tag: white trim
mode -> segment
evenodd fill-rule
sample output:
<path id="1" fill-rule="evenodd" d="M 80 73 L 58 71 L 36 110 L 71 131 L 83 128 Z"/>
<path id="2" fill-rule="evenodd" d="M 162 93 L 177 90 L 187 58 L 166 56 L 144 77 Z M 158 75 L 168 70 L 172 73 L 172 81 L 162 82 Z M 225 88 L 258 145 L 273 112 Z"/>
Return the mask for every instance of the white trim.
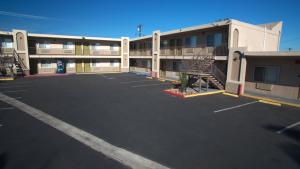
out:
<path id="1" fill-rule="evenodd" d="M 96 40 L 113 41 L 121 41 L 121 39 L 119 38 L 110 38 L 98 37 L 94 37 L 80 36 L 76 36 L 64 35 L 48 34 L 42 34 L 32 33 L 28 33 L 28 36 L 31 37 L 41 37 L 52 38 L 56 38 L 73 39 L 81 39 L 92 40 Z"/>
<path id="2" fill-rule="evenodd" d="M 48 59 L 53 58 L 84 58 L 88 59 L 95 58 L 104 58 L 108 59 L 113 58 L 119 59 L 123 56 L 100 56 L 84 55 L 30 55 L 29 58 L 46 58 L 44 59 L 50 58 Z"/>

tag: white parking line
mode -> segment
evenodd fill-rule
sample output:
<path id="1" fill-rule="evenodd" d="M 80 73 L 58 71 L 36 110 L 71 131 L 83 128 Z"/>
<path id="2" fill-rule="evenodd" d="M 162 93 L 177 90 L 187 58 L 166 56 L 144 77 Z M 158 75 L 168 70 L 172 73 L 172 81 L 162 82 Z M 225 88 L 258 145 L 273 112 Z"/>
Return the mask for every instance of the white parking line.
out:
<path id="1" fill-rule="evenodd" d="M 13 107 L 2 107 L 4 108 L 0 108 L 0 110 L 11 110 L 15 108 Z"/>
<path id="2" fill-rule="evenodd" d="M 214 113 L 216 113 L 229 110 L 233 109 L 238 108 L 252 104 L 256 103 L 259 101 L 255 101 L 251 102 L 239 105 L 235 106 L 222 109 L 214 111 Z"/>
<path id="3" fill-rule="evenodd" d="M 140 82 L 150 81 L 152 80 L 138 80 L 134 81 L 129 81 L 119 82 L 122 84 L 137 83 Z"/>
<path id="4" fill-rule="evenodd" d="M 26 87 L 23 85 L 12 85 L 10 86 L 0 86 L 0 89 L 6 89 L 13 88 Z"/>
<path id="5" fill-rule="evenodd" d="M 2 91 L 2 93 L 12 93 L 21 92 L 25 92 L 27 90 L 13 90 L 11 91 Z"/>
<path id="6" fill-rule="evenodd" d="M 156 84 L 148 84 L 140 85 L 130 86 L 134 88 L 141 87 L 155 86 L 162 85 L 171 85 L 167 83 L 160 83 Z"/>
<path id="7" fill-rule="evenodd" d="M 300 121 L 297 122 L 292 124 L 276 132 L 276 133 L 281 134 L 284 132 L 297 126 L 300 125 Z"/>
<path id="8" fill-rule="evenodd" d="M 110 158 L 115 160 L 125 165 L 134 169 L 167 169 L 169 168 L 156 162 L 131 152 L 119 147 L 113 145 L 85 131 L 52 116 L 51 116 L 44 112 L 28 105 L 19 101 L 15 99 L 0 93 L 0 100 L 15 107 L 37 119 L 58 130 L 75 139 L 94 150 L 103 154 Z"/>

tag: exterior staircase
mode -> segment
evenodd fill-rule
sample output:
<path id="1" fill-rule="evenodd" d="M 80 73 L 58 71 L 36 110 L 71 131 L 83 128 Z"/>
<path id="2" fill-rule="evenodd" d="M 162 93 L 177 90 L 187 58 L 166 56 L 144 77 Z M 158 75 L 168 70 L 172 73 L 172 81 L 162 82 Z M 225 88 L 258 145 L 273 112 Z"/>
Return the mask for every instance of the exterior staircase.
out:
<path id="1" fill-rule="evenodd" d="M 210 56 L 196 56 L 191 60 L 189 65 L 186 65 L 190 67 L 188 71 L 187 71 L 189 75 L 194 77 L 207 83 L 221 90 L 225 90 L 226 76 L 214 63 L 215 60 Z"/>
<path id="2" fill-rule="evenodd" d="M 24 76 L 25 74 L 25 72 L 23 71 L 28 70 L 28 69 L 16 51 L 13 49 L 9 51 L 5 51 L 1 49 L 0 56 L 0 77 L 9 77 Z"/>

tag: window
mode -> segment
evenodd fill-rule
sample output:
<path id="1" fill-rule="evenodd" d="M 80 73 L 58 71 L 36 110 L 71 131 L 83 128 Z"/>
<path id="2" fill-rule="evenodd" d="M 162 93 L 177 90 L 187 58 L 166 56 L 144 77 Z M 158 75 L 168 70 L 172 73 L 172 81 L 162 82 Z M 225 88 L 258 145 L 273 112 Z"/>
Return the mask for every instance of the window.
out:
<path id="1" fill-rule="evenodd" d="M 97 60 L 96 59 L 92 59 L 91 64 L 92 67 L 97 67 Z"/>
<path id="2" fill-rule="evenodd" d="M 208 47 L 210 47 L 214 46 L 214 36 L 212 35 L 207 35 L 207 40 L 206 38 L 207 46 Z"/>
<path id="3" fill-rule="evenodd" d="M 7 39 L 9 38 L 5 39 L 2 41 L 2 48 L 13 48 L 13 44 L 12 39 Z"/>
<path id="4" fill-rule="evenodd" d="M 51 60 L 41 60 L 41 68 L 51 68 L 52 67 Z"/>
<path id="5" fill-rule="evenodd" d="M 118 44 L 110 44 L 110 50 L 115 51 L 119 50 L 119 48 Z"/>
<path id="6" fill-rule="evenodd" d="M 39 43 L 39 48 L 48 49 L 50 48 L 50 46 L 49 42 L 41 42 L 43 43 Z"/>
<path id="7" fill-rule="evenodd" d="M 110 66 L 114 67 L 119 66 L 119 64 L 118 60 L 111 59 L 110 62 Z"/>
<path id="8" fill-rule="evenodd" d="M 65 42 L 63 45 L 63 49 L 74 49 L 74 43 L 72 42 Z"/>
<path id="9" fill-rule="evenodd" d="M 179 65 L 177 61 L 173 61 L 173 71 L 179 71 Z"/>
<path id="10" fill-rule="evenodd" d="M 255 67 L 254 76 L 254 81 L 265 83 L 276 83 L 280 80 L 279 79 L 280 68 L 276 66 L 257 66 Z"/>
<path id="11" fill-rule="evenodd" d="M 216 33 L 214 36 L 214 46 L 217 47 L 221 46 L 222 44 L 222 34 L 220 33 Z"/>
<path id="12" fill-rule="evenodd" d="M 73 60 L 68 60 L 67 63 L 67 68 L 75 68 L 75 61 Z"/>
<path id="13" fill-rule="evenodd" d="M 207 35 L 207 42 L 206 40 L 207 44 L 207 47 L 217 47 L 222 45 L 222 33 L 217 33 L 213 35 Z"/>
<path id="14" fill-rule="evenodd" d="M 160 45 L 161 48 L 164 49 L 162 48 L 167 48 L 168 44 L 168 40 L 163 40 Z"/>
<path id="15" fill-rule="evenodd" d="M 197 47 L 197 36 L 189 36 L 191 37 L 186 37 L 185 40 L 185 47 L 188 47 L 193 48 Z"/>
<path id="16" fill-rule="evenodd" d="M 91 44 L 91 49 L 94 50 L 99 50 L 101 45 L 100 43 L 96 43 L 92 45 Z"/>

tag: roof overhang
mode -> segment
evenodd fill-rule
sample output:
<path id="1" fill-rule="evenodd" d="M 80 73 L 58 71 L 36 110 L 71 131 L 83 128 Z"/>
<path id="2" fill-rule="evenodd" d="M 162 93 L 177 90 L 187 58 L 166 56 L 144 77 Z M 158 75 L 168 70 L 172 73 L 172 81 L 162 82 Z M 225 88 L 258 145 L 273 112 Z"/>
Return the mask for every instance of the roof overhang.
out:
<path id="1" fill-rule="evenodd" d="M 256 57 L 271 58 L 277 58 L 281 57 L 285 58 L 289 57 L 287 58 L 300 58 L 300 51 L 290 51 L 292 52 L 286 51 L 264 51 L 260 52 L 245 52 L 244 54 L 245 56 L 251 58 L 249 57 L 254 57 L 258 58 Z"/>
<path id="2" fill-rule="evenodd" d="M 43 38 L 53 38 L 70 39 L 78 39 L 91 40 L 95 40 L 112 41 L 121 41 L 121 38 L 111 38 L 95 37 L 79 36 L 62 35 L 46 34 L 40 34 L 32 33 L 28 33 L 29 38 L 30 37 Z"/>

